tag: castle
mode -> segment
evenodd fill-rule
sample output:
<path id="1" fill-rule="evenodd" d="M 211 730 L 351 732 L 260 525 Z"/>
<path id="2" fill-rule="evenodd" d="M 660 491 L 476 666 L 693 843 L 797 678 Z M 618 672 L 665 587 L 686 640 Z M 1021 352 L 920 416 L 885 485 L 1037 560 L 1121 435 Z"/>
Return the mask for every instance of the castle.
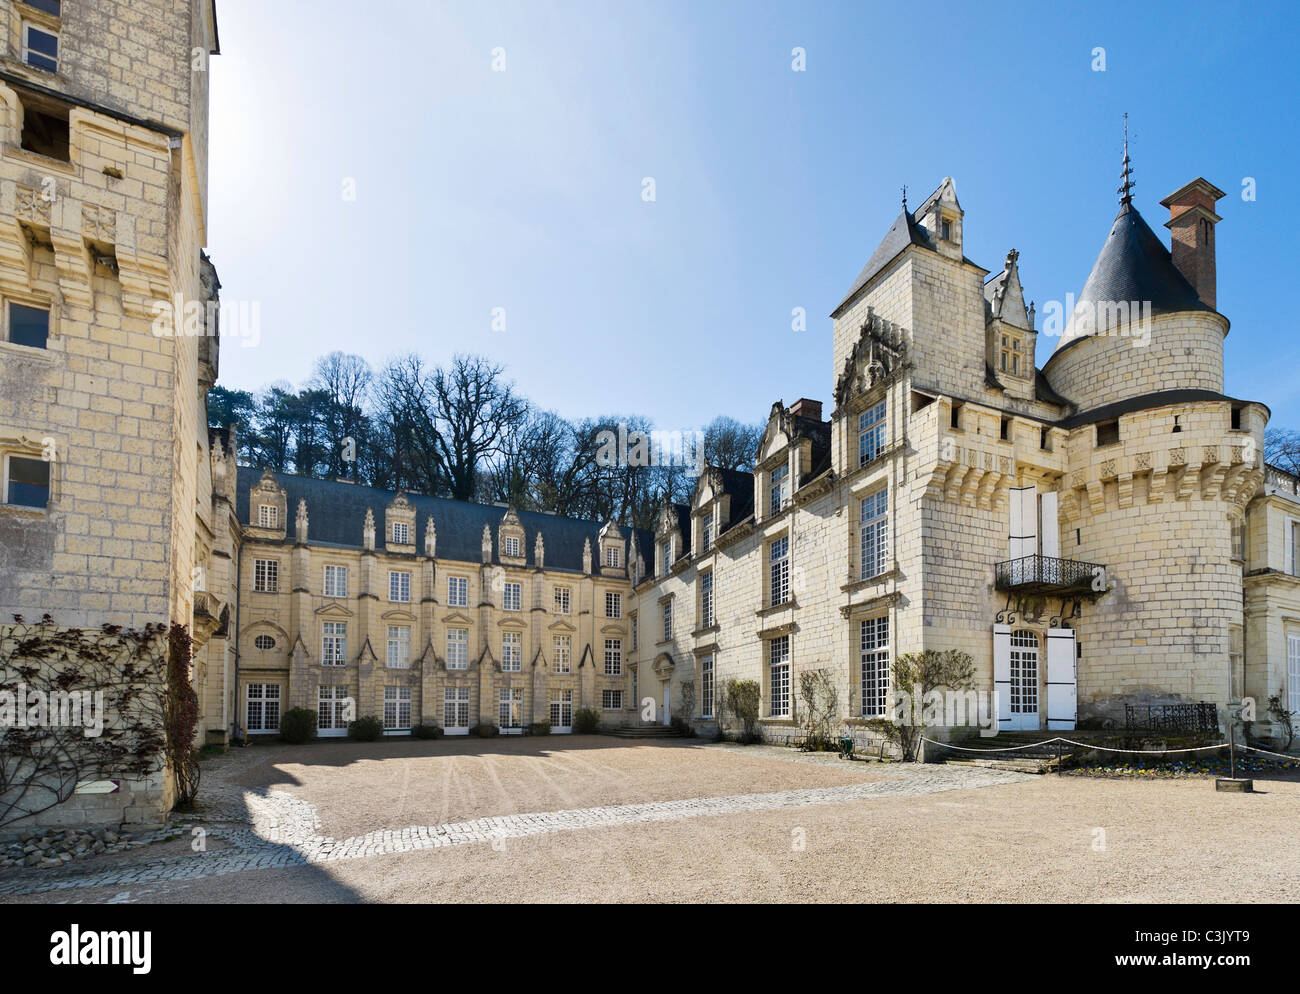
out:
<path id="1" fill-rule="evenodd" d="M 430 723 L 455 736 L 487 723 L 509 734 L 544 720 L 562 734 L 586 706 L 612 725 L 681 720 L 713 730 L 728 680 L 758 681 L 764 737 L 778 741 L 798 734 L 800 674 L 826 671 L 848 724 L 889 714 L 892 662 L 902 653 L 959 648 L 975 660 L 977 689 L 997 692 L 1000 729 L 1068 729 L 1085 720 L 1123 722 L 1126 704 L 1280 699 L 1300 711 L 1300 481 L 1263 462 L 1264 405 L 1223 394 L 1223 351 L 1229 320 L 1218 311 L 1215 278 L 1216 187 L 1198 178 L 1166 198 L 1172 252 L 1137 212 L 1125 157 L 1118 214 L 1050 357 L 1021 283 L 1016 251 L 992 274 L 963 254 L 964 214 L 951 179 L 896 219 L 832 314 L 830 408 L 815 400 L 773 404 L 751 473 L 705 468 L 688 505 L 664 505 L 652 532 L 238 467 L 230 429 L 206 427 L 205 396 L 218 375 L 218 329 L 203 317 L 198 335 L 157 328 L 169 302 L 213 304 L 221 285 L 206 255 L 207 56 L 219 50 L 210 0 L 79 5 L 0 0 L 7 46 L 0 58 L 0 461 L 0 610 L 77 626 L 175 621 L 191 629 L 202 742 L 275 735 L 285 709 L 312 708 L 321 736 L 342 735 L 351 716 L 376 715 L 393 735 Z M 156 821 L 171 804 L 163 776 L 110 795 L 77 795 L 44 816 L 49 822 Z"/>

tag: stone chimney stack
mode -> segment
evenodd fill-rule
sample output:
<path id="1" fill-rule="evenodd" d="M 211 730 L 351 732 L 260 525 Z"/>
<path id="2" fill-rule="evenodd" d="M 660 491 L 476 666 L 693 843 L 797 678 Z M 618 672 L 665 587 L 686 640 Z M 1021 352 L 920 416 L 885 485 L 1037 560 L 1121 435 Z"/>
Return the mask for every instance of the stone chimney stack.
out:
<path id="1" fill-rule="evenodd" d="M 1216 202 L 1226 194 L 1203 178 L 1197 178 L 1162 200 L 1161 204 L 1170 209 L 1170 218 L 1165 225 L 1171 230 L 1172 258 L 1175 265 L 1193 287 L 1203 303 L 1217 311 L 1215 244 L 1215 227 L 1221 219 L 1215 211 Z"/>
<path id="2" fill-rule="evenodd" d="M 788 412 L 793 416 L 806 418 L 820 422 L 822 418 L 822 402 L 805 398 L 801 398 L 791 405 Z"/>

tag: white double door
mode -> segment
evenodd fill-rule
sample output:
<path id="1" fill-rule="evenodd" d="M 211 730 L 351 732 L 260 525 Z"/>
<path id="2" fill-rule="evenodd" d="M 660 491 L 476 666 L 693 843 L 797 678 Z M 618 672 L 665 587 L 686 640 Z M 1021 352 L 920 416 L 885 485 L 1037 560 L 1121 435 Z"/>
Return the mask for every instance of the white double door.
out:
<path id="1" fill-rule="evenodd" d="M 1047 729 L 1052 730 L 1072 730 L 1075 726 L 1077 707 L 1077 692 L 1075 632 L 1067 628 L 1048 628 L 1045 640 L 1037 631 L 994 625 L 994 687 L 998 697 L 998 717 L 1000 730 L 1036 730 L 1042 727 L 1040 697 L 1042 656 L 1046 654 Z"/>

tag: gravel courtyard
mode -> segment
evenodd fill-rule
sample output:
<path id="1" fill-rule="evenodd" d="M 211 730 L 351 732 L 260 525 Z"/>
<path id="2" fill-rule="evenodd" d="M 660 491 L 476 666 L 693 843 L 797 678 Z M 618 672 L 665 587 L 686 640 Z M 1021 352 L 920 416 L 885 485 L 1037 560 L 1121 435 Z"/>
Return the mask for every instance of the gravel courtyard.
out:
<path id="1" fill-rule="evenodd" d="M 1300 785 L 1294 778 L 1258 782 L 1255 795 L 1216 794 L 1211 780 L 1136 781 L 1025 775 L 959 767 L 849 763 L 773 747 L 559 737 L 259 746 L 205 761 L 200 812 L 175 818 L 177 838 L 122 855 L 88 860 L 66 870 L 0 870 L 0 902 L 82 902 L 507 901 L 979 901 L 1166 902 L 1300 899 L 1300 861 L 1295 844 Z"/>

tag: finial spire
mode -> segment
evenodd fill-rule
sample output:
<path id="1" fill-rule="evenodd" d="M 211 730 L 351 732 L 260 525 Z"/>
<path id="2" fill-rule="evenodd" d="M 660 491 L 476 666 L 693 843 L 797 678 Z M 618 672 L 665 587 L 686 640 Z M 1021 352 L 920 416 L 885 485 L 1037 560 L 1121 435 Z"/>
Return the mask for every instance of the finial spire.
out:
<path id="1" fill-rule="evenodd" d="M 1125 205 L 1130 204 L 1132 199 L 1132 189 L 1134 184 L 1128 149 L 1128 133 L 1127 112 L 1124 116 L 1124 149 L 1121 179 L 1121 185 L 1117 192 L 1120 194 L 1120 204 Z"/>
<path id="2" fill-rule="evenodd" d="M 907 187 L 905 183 L 901 188 L 902 194 L 902 207 L 905 212 L 907 209 Z"/>

